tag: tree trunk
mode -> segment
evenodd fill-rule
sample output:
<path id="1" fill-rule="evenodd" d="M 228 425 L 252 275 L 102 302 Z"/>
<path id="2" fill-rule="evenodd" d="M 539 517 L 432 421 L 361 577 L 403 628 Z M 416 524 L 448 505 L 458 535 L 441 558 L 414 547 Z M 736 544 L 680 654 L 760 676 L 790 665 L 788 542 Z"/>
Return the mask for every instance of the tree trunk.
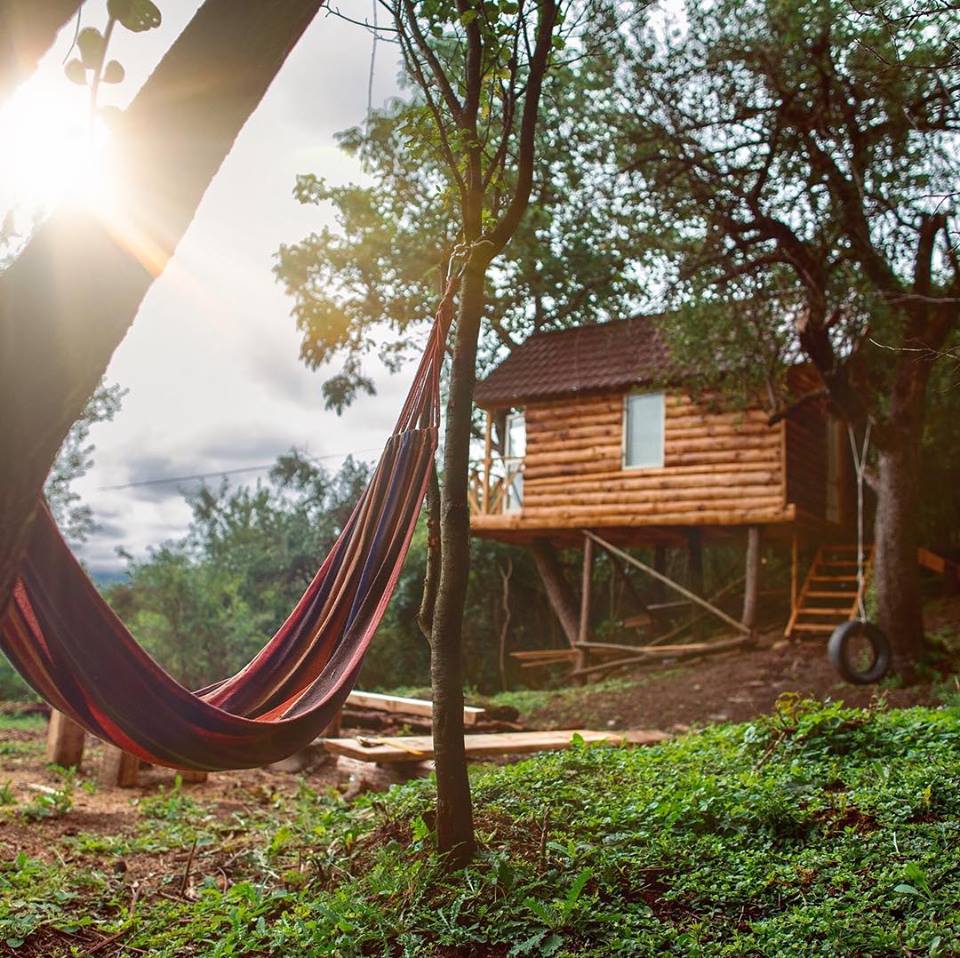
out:
<path id="1" fill-rule="evenodd" d="M 0 7 L 0 104 L 12 92 L 16 85 L 34 71 L 39 60 L 56 39 L 57 34 L 66 22 L 76 15 L 83 0 L 5 0 Z"/>
<path id="2" fill-rule="evenodd" d="M 756 625 L 760 570 L 760 526 L 753 525 L 748 528 L 747 537 L 744 600 L 742 617 L 741 621 L 744 625 L 752 630 Z"/>
<path id="3" fill-rule="evenodd" d="M 320 0 L 283 0 L 239 4 L 231 0 L 207 0 L 152 74 L 124 116 L 116 142 L 125 176 L 119 185 L 122 216 L 107 222 L 90 213 L 59 213 L 41 227 L 17 260 L 0 277 L 0 611 L 6 606 L 16 574 L 17 564 L 45 477 L 68 430 L 91 396 L 152 282 L 171 257 L 214 175 L 292 48 L 320 6 Z"/>
<path id="4" fill-rule="evenodd" d="M 485 263 L 479 265 L 476 254 L 470 261 L 464 274 L 451 370 L 445 426 L 444 464 L 441 491 L 441 560 L 431 642 L 431 674 L 433 694 L 433 736 L 437 786 L 437 809 L 436 830 L 438 851 L 445 856 L 447 867 L 455 869 L 468 865 L 475 851 L 472 808 L 463 737 L 462 648 L 462 623 L 470 566 L 470 540 L 468 494 L 469 449 L 477 343 L 484 302 Z"/>
<path id="5" fill-rule="evenodd" d="M 572 646 L 576 643 L 579 629 L 579 611 L 575 602 L 573 593 L 554 548 L 548 540 L 535 540 L 530 547 L 540 577 L 552 609 L 560 623 L 568 642 Z"/>
<path id="6" fill-rule="evenodd" d="M 913 664 L 923 652 L 925 646 L 917 553 L 919 543 L 916 522 L 919 478 L 919 437 L 901 433 L 895 441 L 878 451 L 876 489 L 877 501 L 874 529 L 875 544 L 874 565 L 874 581 L 877 603 L 877 623 L 890 640 L 894 655 L 894 669 L 907 677 L 911 677 Z"/>

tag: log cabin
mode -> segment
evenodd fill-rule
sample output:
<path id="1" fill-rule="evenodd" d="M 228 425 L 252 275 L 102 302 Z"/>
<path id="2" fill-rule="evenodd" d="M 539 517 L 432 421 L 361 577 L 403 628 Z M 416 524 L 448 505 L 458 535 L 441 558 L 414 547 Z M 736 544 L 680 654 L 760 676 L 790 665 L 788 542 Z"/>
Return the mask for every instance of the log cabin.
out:
<path id="1" fill-rule="evenodd" d="M 476 403 L 486 414 L 484 450 L 470 477 L 471 534 L 524 545 L 584 546 L 584 569 L 578 637 L 585 642 L 593 535 L 620 548 L 654 546 L 659 563 L 667 545 L 689 547 L 695 592 L 703 544 L 743 540 L 748 544 L 744 620 L 750 627 L 757 588 L 760 540 L 781 543 L 792 552 L 790 633 L 827 633 L 855 612 L 857 586 L 850 567 L 855 501 L 846 431 L 821 401 L 803 403 L 774 423 L 761 402 L 745 403 L 717 393 L 703 395 L 689 376 L 673 362 L 655 317 L 637 318 L 532 335 L 476 386 Z M 802 584 L 797 559 L 802 547 L 832 542 L 847 554 L 819 553 Z M 790 372 L 800 392 L 811 373 L 800 366 Z"/>

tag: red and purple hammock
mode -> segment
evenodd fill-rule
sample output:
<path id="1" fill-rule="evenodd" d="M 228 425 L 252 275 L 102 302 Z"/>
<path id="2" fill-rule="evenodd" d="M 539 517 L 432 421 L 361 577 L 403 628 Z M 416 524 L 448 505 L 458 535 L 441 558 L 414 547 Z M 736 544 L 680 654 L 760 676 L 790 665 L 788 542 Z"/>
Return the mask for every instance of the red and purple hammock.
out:
<path id="1" fill-rule="evenodd" d="M 392 595 L 416 524 L 437 445 L 440 370 L 452 306 L 452 283 L 439 309 L 430 339 L 397 423 L 372 478 L 343 531 L 298 604 L 274 636 L 240 672 L 196 693 L 179 684 L 139 646 L 120 619 L 113 613 L 70 550 L 45 505 L 36 517 L 14 596 L 0 630 L 0 646 L 27 682 L 52 705 L 95 735 L 152 763 L 183 769 L 218 770 L 257 767 L 282 759 L 315 739 L 332 720 L 355 683 L 365 653 Z"/>

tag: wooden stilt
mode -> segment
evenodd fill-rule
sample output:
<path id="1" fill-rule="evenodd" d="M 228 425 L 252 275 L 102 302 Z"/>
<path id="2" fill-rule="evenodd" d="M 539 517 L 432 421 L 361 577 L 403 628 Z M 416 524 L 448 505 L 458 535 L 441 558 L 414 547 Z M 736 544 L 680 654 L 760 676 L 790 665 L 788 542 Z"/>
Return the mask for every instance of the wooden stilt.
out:
<path id="1" fill-rule="evenodd" d="M 589 639 L 593 557 L 593 540 L 588 537 L 584 537 L 584 544 L 582 578 L 581 599 L 578 635 L 578 643 L 586 643 Z M 575 662 L 575 669 L 580 670 L 585 668 L 588 664 L 588 650 L 580 646 Z"/>
<path id="2" fill-rule="evenodd" d="M 744 598 L 742 621 L 747 628 L 753 630 L 756 626 L 761 557 L 760 552 L 760 527 L 752 524 L 747 531 L 747 539 Z"/>
<path id="3" fill-rule="evenodd" d="M 626 562 L 638 568 L 654 578 L 664 582 L 668 587 L 682 595 L 692 602 L 706 609 L 739 632 L 747 634 L 749 630 L 741 623 L 705 599 L 666 577 L 659 574 L 656 570 L 588 530 L 584 530 L 584 534 L 595 542 L 606 551 L 618 556 Z"/>
<path id="4" fill-rule="evenodd" d="M 799 544 L 798 533 L 794 527 L 791 540 L 791 586 L 790 584 L 791 622 L 795 617 L 798 603 L 799 589 Z"/>
<path id="5" fill-rule="evenodd" d="M 182 782 L 196 784 L 202 783 L 208 781 L 208 772 L 201 770 L 181 770 L 176 773 L 180 776 Z"/>
<path id="6" fill-rule="evenodd" d="M 688 543 L 688 577 L 690 589 L 698 596 L 703 594 L 704 588 L 704 581 L 702 535 L 702 530 L 698 527 L 694 527 L 689 530 L 687 535 Z M 692 635 L 697 640 L 702 639 L 703 635 L 702 623 L 695 616 L 691 619 Z"/>
<path id="7" fill-rule="evenodd" d="M 490 476 L 492 465 L 492 440 L 493 420 L 491 411 L 487 409 L 485 417 L 484 457 L 483 476 L 483 483 L 481 492 L 482 500 L 482 513 L 488 514 L 490 506 Z"/>
<path id="8" fill-rule="evenodd" d="M 662 576 L 666 577 L 667 561 L 667 556 L 666 545 L 662 543 L 657 543 L 654 548 L 654 561 L 653 568 Z M 662 602 L 666 601 L 666 591 L 664 583 L 655 579 L 654 586 L 654 602 Z"/>
<path id="9" fill-rule="evenodd" d="M 51 710 L 47 733 L 46 761 L 67 768 L 81 768 L 86 734 L 84 729 L 67 716 L 56 710 Z"/>
<path id="10" fill-rule="evenodd" d="M 340 736 L 342 721 L 342 707 L 321 734 L 320 738 L 335 738 Z M 432 714 L 432 705 L 431 707 L 431 716 Z"/>
<path id="11" fill-rule="evenodd" d="M 140 762 L 138 757 L 110 745 L 105 744 L 99 779 L 103 785 L 118 787 L 133 787 L 137 785 Z"/>

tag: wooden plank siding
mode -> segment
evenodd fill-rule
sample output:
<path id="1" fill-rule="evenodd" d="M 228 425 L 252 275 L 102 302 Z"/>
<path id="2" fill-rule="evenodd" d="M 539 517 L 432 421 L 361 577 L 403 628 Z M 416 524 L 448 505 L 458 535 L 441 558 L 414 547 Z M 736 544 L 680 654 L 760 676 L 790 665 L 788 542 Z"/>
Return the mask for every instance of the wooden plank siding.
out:
<path id="1" fill-rule="evenodd" d="M 763 409 L 737 409 L 677 392 L 665 394 L 664 466 L 651 468 L 623 468 L 624 391 L 530 403 L 525 407 L 527 429 L 522 512 L 473 516 L 475 530 L 568 528 L 614 526 L 741 524 L 791 521 L 784 467 L 785 425 L 769 426 Z"/>

